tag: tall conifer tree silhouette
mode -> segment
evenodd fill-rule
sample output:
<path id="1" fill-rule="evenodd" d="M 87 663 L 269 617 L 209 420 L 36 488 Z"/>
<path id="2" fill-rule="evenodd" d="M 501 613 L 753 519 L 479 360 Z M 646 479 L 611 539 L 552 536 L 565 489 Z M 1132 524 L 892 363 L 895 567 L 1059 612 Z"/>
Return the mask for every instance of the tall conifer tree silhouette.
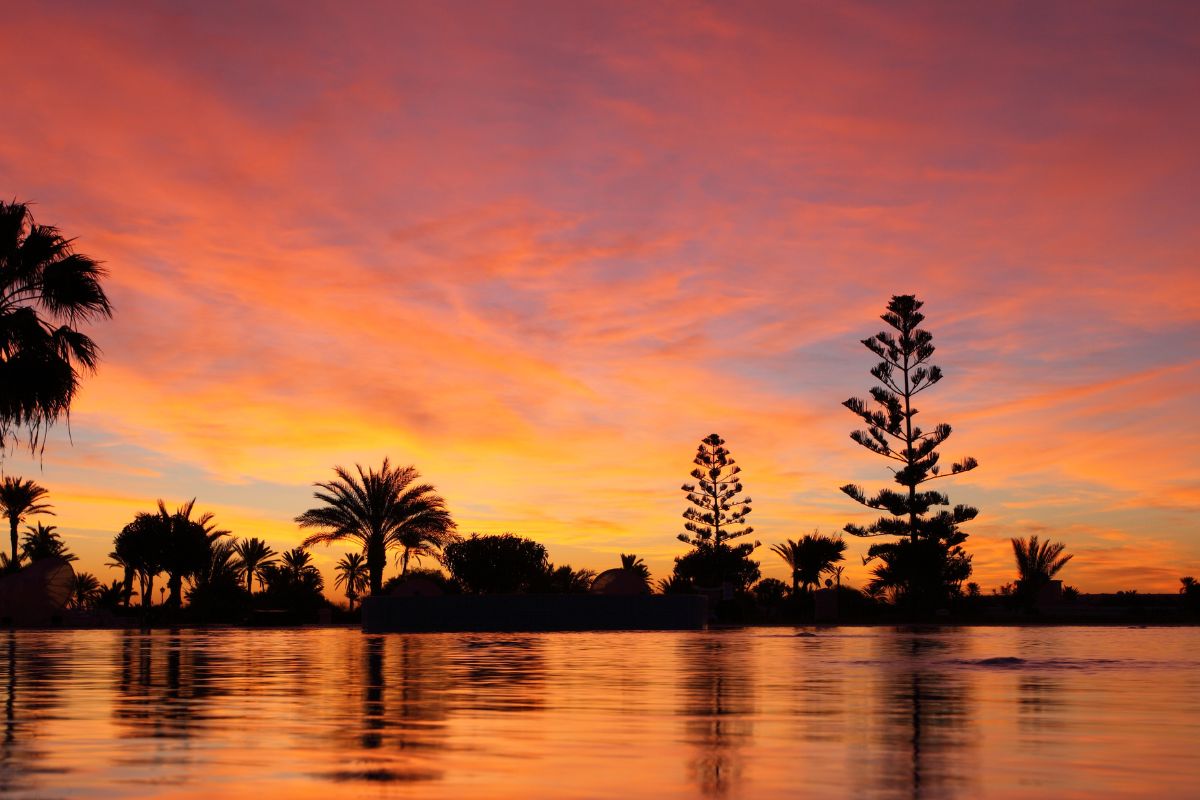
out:
<path id="1" fill-rule="evenodd" d="M 703 439 L 698 447 L 691 476 L 697 483 L 681 486 L 690 505 L 684 512 L 686 533 L 679 534 L 678 539 L 694 546 L 690 553 L 675 560 L 675 575 L 691 584 L 710 587 L 719 584 L 743 588 L 759 576 L 758 563 L 749 560 L 749 556 L 760 543 L 756 541 L 730 542 L 753 533 L 753 528 L 746 524 L 746 517 L 750 514 L 752 500 L 748 497 L 738 499 L 744 489 L 740 477 L 741 469 L 731 455 L 722 438 L 714 433 Z"/>
<path id="2" fill-rule="evenodd" d="M 697 547 L 708 546 L 727 546 L 727 541 L 753 533 L 753 528 L 745 525 L 745 518 L 751 513 L 751 498 L 736 499 L 744 488 L 739 477 L 741 470 L 718 434 L 713 433 L 701 441 L 693 462 L 696 466 L 690 474 L 697 484 L 685 484 L 681 487 L 691 505 L 684 512 L 686 533 L 679 534 L 678 538 Z M 747 554 L 754 549 L 754 544 L 744 543 L 736 547 Z"/>
<path id="3" fill-rule="evenodd" d="M 926 430 L 913 422 L 918 413 L 912 399 L 941 381 L 942 370 L 929 362 L 935 351 L 931 333 L 919 327 L 926 317 L 920 312 L 923 303 L 912 295 L 894 295 L 881 318 L 891 328 L 861 342 L 881 360 L 870 372 L 880 384 L 871 388 L 871 401 L 852 397 L 842 404 L 863 421 L 867 428 L 853 431 L 850 438 L 863 447 L 895 463 L 894 480 L 903 490 L 884 488 L 869 497 L 859 485 L 846 484 L 840 490 L 864 506 L 887 512 L 868 526 L 847 524 L 844 531 L 859 537 L 901 536 L 913 549 L 900 549 L 893 543 L 871 546 L 868 556 L 881 558 L 894 569 L 902 564 L 910 593 L 916 580 L 956 583 L 970 574 L 969 558 L 959 546 L 967 537 L 957 527 L 977 516 L 977 509 L 963 504 L 931 514 L 933 507 L 949 505 L 949 499 L 941 492 L 921 488 L 928 482 L 970 471 L 978 466 L 974 457 L 965 457 L 943 470 L 937 448 L 951 436 L 951 426 L 941 423 Z M 942 562 L 937 566 L 918 554 L 918 548 Z"/>

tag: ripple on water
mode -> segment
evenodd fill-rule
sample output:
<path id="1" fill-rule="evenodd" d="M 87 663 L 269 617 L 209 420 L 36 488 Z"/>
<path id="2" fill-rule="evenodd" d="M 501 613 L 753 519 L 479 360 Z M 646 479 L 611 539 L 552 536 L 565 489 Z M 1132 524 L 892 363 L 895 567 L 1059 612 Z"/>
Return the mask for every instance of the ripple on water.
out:
<path id="1" fill-rule="evenodd" d="M 353 630 L 64 631 L 0 633 L 0 795 L 7 797 L 150 797 L 165 793 L 238 798 L 371 796 L 673 798 L 794 797 L 800 780 L 811 797 L 1186 796 L 1200 780 L 1194 745 L 1200 738 L 1200 632 L 1196 629 L 776 629 L 637 634 L 363 635 Z M 797 764 L 820 764 L 799 777 Z"/>

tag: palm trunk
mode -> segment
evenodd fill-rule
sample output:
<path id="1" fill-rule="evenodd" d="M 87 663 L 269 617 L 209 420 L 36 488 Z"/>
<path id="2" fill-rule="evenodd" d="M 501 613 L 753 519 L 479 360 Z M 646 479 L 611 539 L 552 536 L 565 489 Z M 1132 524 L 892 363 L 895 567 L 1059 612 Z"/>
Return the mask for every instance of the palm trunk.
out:
<path id="1" fill-rule="evenodd" d="M 178 574 L 169 575 L 168 584 L 169 593 L 167 601 L 168 605 L 174 608 L 179 608 L 181 604 L 182 575 Z"/>
<path id="2" fill-rule="evenodd" d="M 402 557 L 402 570 L 401 575 L 404 576 L 406 575 L 409 563 L 410 553 L 410 548 L 405 545 Z"/>
<path id="3" fill-rule="evenodd" d="M 251 565 L 246 565 L 246 586 L 248 594 L 252 594 L 253 590 L 252 588 L 253 584 L 254 570 Z"/>
<path id="4" fill-rule="evenodd" d="M 19 570 L 18 549 L 18 519 L 13 516 L 9 516 L 12 557 L 9 568 L 13 571 Z"/>
<path id="5" fill-rule="evenodd" d="M 152 601 L 152 597 L 154 585 L 154 575 L 151 574 L 147 576 L 146 580 L 143 585 L 142 607 L 147 608 L 153 605 Z"/>
<path id="6" fill-rule="evenodd" d="M 128 609 L 131 603 L 131 598 L 133 587 L 134 569 L 128 565 L 125 567 L 123 587 L 123 606 Z"/>
<path id="7" fill-rule="evenodd" d="M 383 543 L 373 544 L 368 547 L 367 554 L 368 569 L 370 580 L 371 596 L 382 594 L 382 576 L 386 561 L 386 553 Z"/>

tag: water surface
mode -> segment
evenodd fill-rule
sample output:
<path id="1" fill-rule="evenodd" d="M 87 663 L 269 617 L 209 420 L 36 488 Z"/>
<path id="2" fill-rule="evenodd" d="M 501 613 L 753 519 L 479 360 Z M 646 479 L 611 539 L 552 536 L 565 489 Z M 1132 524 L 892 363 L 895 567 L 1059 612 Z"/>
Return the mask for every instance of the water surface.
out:
<path id="1" fill-rule="evenodd" d="M 950 798 L 1195 796 L 1200 780 L 1200 628 L 765 629 L 647 633 L 365 635 L 349 629 L 0 632 L 0 794 L 16 797 L 341 797 L 554 798 L 789 797 Z"/>

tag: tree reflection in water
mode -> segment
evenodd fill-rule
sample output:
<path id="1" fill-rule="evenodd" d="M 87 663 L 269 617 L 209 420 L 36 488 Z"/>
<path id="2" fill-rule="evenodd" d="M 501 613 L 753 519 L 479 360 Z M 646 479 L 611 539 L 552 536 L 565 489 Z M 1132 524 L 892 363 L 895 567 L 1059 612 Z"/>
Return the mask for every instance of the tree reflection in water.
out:
<path id="1" fill-rule="evenodd" d="M 840 743 L 846 735 L 846 729 L 855 724 L 854 713 L 847 689 L 848 679 L 845 669 L 813 668 L 813 663 L 845 662 L 846 642 L 845 637 L 825 631 L 815 635 L 808 632 L 790 636 L 794 644 L 793 659 L 783 676 L 772 676 L 774 680 L 781 680 L 793 704 L 788 710 L 795 715 L 795 736 L 804 741 L 818 743 Z"/>
<path id="2" fill-rule="evenodd" d="M 535 711 L 544 708 L 546 667 L 543 636 L 537 635 L 514 635 L 503 639 L 489 633 L 460 638 L 454 653 L 454 669 L 453 682 L 460 690 L 456 697 L 456 707 L 466 711 L 499 711 L 510 712 Z"/>
<path id="3" fill-rule="evenodd" d="M 1053 744 L 1064 727 L 1064 709 L 1065 682 L 1058 677 L 1042 674 L 1023 673 L 1019 676 L 1017 690 L 1018 728 L 1028 737 L 1027 741 L 1036 745 Z"/>
<path id="4" fill-rule="evenodd" d="M 386 727 L 386 715 L 384 701 L 385 680 L 384 661 L 384 638 L 379 636 L 371 636 L 364 639 L 364 650 L 366 675 L 363 692 L 363 716 L 361 744 L 364 749 L 378 749 L 383 743 L 383 732 Z M 406 681 L 407 675 L 400 679 Z"/>
<path id="5" fill-rule="evenodd" d="M 445 643 L 431 636 L 364 636 L 363 718 L 361 744 L 364 749 L 373 750 L 384 747 L 405 750 L 439 747 L 449 713 L 448 658 Z"/>
<path id="6" fill-rule="evenodd" d="M 0 794 L 36 789 L 39 775 L 62 770 L 47 764 L 47 753 L 38 746 L 38 730 L 42 721 L 52 719 L 61 703 L 61 688 L 69 683 L 71 673 L 65 645 L 48 643 L 40 639 L 18 645 L 16 632 L 9 630 L 5 636 L 2 661 L 6 674 L 4 684 L 4 730 L 0 742 Z"/>
<path id="7" fill-rule="evenodd" d="M 1023 672 L 1017 678 L 1017 728 L 1021 745 L 1054 763 L 1067 763 L 1067 752 L 1072 746 L 1075 732 L 1069 729 L 1068 721 L 1075 718 L 1066 700 L 1068 689 L 1066 682 L 1058 676 Z M 1046 787 L 1053 778 L 1054 772 L 1030 766 L 1023 777 L 1031 786 Z"/>
<path id="8" fill-rule="evenodd" d="M 221 688 L 220 680 L 230 669 L 221 669 L 212 663 L 214 649 L 206 634 L 176 631 L 152 633 L 125 630 L 119 632 L 119 670 L 113 709 L 114 718 L 122 735 L 128 737 L 191 738 L 212 721 L 215 709 L 226 690 Z"/>
<path id="9" fill-rule="evenodd" d="M 693 778 L 703 796 L 722 797 L 738 786 L 742 776 L 740 749 L 752 743 L 753 683 L 744 666 L 753 663 L 753 655 L 746 652 L 745 639 L 738 643 L 716 633 L 683 638 L 680 654 L 684 677 L 681 713 L 685 714 L 684 739 L 698 751 L 689 764 Z"/>
<path id="10" fill-rule="evenodd" d="M 442 772 L 434 767 L 446 747 L 447 723 L 455 712 L 473 713 L 481 710 L 515 712 L 535 710 L 543 707 L 545 665 L 541 641 L 534 636 L 498 640 L 489 637 L 391 634 L 363 637 L 362 716 L 359 744 L 363 752 L 357 769 L 342 769 L 325 776 L 335 781 L 406 782 L 440 779 Z M 397 751 L 406 751 L 404 759 L 396 758 Z"/>
<path id="11" fill-rule="evenodd" d="M 868 751 L 874 754 L 859 796 L 923 799 L 970 796 L 974 767 L 970 757 L 977 738 L 969 684 L 953 662 L 962 660 L 964 644 L 956 631 L 916 631 L 898 631 L 877 638 L 879 668 L 875 696 L 879 705 L 868 717 L 871 742 Z"/>
<path id="12" fill-rule="evenodd" d="M 443 774 L 429 763 L 430 753 L 436 753 L 444 744 L 448 708 L 446 700 L 447 667 L 444 646 L 428 638 L 374 635 L 362 637 L 361 678 L 351 674 L 349 680 L 362 686 L 361 719 L 358 726 L 358 744 L 362 751 L 356 759 L 347 753 L 347 767 L 327 773 L 322 777 L 339 782 L 352 781 L 382 783 L 438 780 Z"/>

